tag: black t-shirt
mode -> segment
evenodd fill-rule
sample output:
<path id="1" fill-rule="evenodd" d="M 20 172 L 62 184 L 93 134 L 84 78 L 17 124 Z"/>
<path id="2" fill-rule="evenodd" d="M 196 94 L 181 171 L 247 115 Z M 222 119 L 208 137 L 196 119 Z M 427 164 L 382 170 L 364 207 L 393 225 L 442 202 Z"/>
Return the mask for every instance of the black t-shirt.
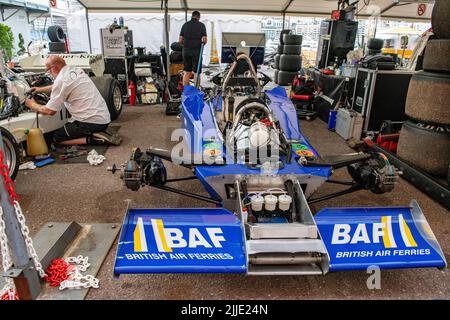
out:
<path id="1" fill-rule="evenodd" d="M 180 36 L 184 36 L 184 48 L 192 49 L 196 49 L 201 47 L 201 40 L 203 36 L 207 36 L 206 32 L 206 28 L 204 24 L 198 20 L 192 19 L 184 24 L 180 32 Z"/>

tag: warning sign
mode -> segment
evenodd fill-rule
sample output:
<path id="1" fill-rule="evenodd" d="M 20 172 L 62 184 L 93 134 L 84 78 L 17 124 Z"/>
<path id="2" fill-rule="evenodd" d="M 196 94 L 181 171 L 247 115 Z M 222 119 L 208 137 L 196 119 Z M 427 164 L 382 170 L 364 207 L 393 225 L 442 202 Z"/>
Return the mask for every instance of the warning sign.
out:
<path id="1" fill-rule="evenodd" d="M 420 16 L 424 15 L 424 14 L 426 11 L 426 4 L 422 4 L 424 3 L 418 5 L 417 13 L 419 17 Z"/>

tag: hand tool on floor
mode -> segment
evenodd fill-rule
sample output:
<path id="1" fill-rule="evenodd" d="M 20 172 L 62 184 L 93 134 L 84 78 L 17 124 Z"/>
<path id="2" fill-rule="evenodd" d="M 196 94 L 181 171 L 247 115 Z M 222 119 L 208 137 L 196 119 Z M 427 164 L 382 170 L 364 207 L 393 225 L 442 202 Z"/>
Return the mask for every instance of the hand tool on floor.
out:
<path id="1" fill-rule="evenodd" d="M 83 150 L 75 152 L 71 152 L 64 154 L 60 155 L 59 158 L 61 160 L 66 160 L 72 158 L 80 157 L 81 156 L 86 155 L 88 154 L 87 150 Z"/>

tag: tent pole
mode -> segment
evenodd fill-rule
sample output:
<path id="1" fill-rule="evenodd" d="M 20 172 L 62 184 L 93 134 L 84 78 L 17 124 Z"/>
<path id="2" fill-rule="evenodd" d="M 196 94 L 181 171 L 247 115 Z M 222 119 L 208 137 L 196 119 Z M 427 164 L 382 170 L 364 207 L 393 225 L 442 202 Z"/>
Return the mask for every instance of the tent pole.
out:
<path id="1" fill-rule="evenodd" d="M 86 7 L 86 16 L 87 24 L 88 34 L 89 50 L 92 55 L 92 45 L 90 29 L 89 16 L 88 10 Z"/>
<path id="2" fill-rule="evenodd" d="M 167 66 L 166 71 L 167 69 L 167 79 L 169 82 L 170 76 L 170 57 L 169 53 L 170 49 L 169 42 L 169 24 L 168 5 L 168 0 L 164 0 L 164 26 L 165 42 L 166 52 Z"/>
<path id="3" fill-rule="evenodd" d="M 77 2 L 85 8 L 85 14 L 87 26 L 88 32 L 88 34 L 89 50 L 92 55 L 92 46 L 90 30 L 89 15 L 88 8 L 81 2 L 79 1 Z"/>

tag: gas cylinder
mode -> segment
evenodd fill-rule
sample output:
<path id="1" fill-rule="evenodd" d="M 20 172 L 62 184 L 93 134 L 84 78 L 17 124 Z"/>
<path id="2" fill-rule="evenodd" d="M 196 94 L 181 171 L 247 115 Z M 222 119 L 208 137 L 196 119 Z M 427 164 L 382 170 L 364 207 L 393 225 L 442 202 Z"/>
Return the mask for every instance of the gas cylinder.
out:
<path id="1" fill-rule="evenodd" d="M 136 102 L 136 88 L 133 82 L 134 81 L 130 81 L 129 88 L 128 86 L 129 92 L 129 101 L 131 106 L 134 106 Z"/>
<path id="2" fill-rule="evenodd" d="M 27 136 L 27 154 L 28 156 L 32 156 L 45 155 L 49 153 L 48 147 L 46 143 L 42 132 L 41 129 L 37 128 L 32 128 L 34 129 L 30 129 L 25 132 Z"/>

